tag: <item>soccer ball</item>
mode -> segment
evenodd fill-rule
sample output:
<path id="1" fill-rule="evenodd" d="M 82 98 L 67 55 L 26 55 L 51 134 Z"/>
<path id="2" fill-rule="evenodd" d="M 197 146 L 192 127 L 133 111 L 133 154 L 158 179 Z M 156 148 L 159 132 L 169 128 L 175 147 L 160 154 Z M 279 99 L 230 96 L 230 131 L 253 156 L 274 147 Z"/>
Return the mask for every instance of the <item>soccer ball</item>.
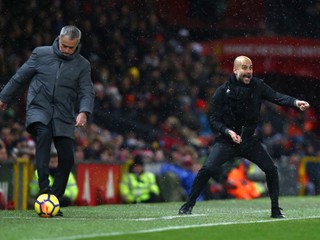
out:
<path id="1" fill-rule="evenodd" d="M 34 204 L 34 208 L 37 214 L 41 217 L 49 218 L 57 215 L 60 209 L 60 206 L 58 198 L 55 195 L 51 194 L 41 194 L 36 200 Z"/>

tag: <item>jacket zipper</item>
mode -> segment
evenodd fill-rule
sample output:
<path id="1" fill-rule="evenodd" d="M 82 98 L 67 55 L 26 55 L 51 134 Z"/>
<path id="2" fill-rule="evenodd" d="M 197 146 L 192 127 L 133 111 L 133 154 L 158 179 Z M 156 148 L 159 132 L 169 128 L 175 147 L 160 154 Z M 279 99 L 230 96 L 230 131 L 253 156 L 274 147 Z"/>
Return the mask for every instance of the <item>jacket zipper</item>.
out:
<path id="1" fill-rule="evenodd" d="M 241 140 L 244 132 L 244 124 L 241 128 L 241 136 L 240 134 Z"/>
<path id="2" fill-rule="evenodd" d="M 54 85 L 53 93 L 52 97 L 52 101 L 53 105 L 55 101 L 55 92 L 56 86 L 58 82 L 59 77 L 60 77 L 61 70 L 63 62 L 61 61 L 60 61 L 57 73 L 56 74 L 56 79 Z"/>

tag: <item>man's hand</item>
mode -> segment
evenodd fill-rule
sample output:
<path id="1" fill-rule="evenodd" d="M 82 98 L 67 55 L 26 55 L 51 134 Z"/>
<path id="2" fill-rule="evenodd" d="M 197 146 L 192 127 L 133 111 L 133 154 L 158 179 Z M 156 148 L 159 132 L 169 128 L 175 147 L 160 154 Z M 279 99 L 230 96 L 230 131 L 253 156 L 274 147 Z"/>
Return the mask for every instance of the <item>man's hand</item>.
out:
<path id="1" fill-rule="evenodd" d="M 84 127 L 86 125 L 87 121 L 87 116 L 85 112 L 80 112 L 77 117 L 76 119 L 76 123 L 75 126 L 78 127 Z"/>
<path id="2" fill-rule="evenodd" d="M 296 103 L 295 103 L 298 108 L 302 111 L 304 111 L 308 108 L 310 107 L 309 103 L 305 101 L 300 100 L 296 100 Z"/>
<path id="3" fill-rule="evenodd" d="M 232 130 L 228 130 L 228 133 L 234 142 L 240 144 L 242 141 L 241 136 L 240 136 L 233 131 Z"/>
<path id="4" fill-rule="evenodd" d="M 0 100 L 0 110 L 4 110 L 3 111 L 7 109 L 7 103 L 5 103 Z"/>

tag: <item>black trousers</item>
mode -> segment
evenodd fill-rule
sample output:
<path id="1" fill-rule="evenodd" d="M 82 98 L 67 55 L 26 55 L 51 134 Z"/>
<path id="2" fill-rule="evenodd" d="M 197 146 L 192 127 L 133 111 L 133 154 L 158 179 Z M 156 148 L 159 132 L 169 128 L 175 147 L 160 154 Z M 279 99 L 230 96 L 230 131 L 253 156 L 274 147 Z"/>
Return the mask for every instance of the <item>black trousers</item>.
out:
<path id="1" fill-rule="evenodd" d="M 188 205 L 194 206 L 197 198 L 200 194 L 204 188 L 210 178 L 216 176 L 222 164 L 232 160 L 237 157 L 242 157 L 247 159 L 256 164 L 266 175 L 266 180 L 272 207 L 279 207 L 278 201 L 279 195 L 279 181 L 278 170 L 270 156 L 264 148 L 259 140 L 254 136 L 245 140 L 240 144 L 235 143 L 224 139 L 218 138 L 213 146 L 211 151 L 206 161 L 202 167 L 199 171 L 193 183 L 191 192 L 188 199 Z"/>
<path id="2" fill-rule="evenodd" d="M 65 191 L 69 176 L 73 166 L 74 162 L 74 155 L 73 151 L 74 147 L 74 140 L 70 138 L 66 137 L 53 137 L 52 132 L 52 124 L 45 125 L 39 122 L 37 122 L 28 127 L 28 131 L 32 134 L 35 139 L 36 145 L 36 152 L 35 156 L 36 162 L 36 167 L 38 175 L 38 181 L 40 192 L 44 190 L 49 188 L 49 162 L 50 160 L 51 146 L 53 142 L 57 151 L 58 159 L 58 166 L 55 173 L 54 182 L 52 188 L 52 193 L 58 197 L 58 199 L 62 197 Z"/>

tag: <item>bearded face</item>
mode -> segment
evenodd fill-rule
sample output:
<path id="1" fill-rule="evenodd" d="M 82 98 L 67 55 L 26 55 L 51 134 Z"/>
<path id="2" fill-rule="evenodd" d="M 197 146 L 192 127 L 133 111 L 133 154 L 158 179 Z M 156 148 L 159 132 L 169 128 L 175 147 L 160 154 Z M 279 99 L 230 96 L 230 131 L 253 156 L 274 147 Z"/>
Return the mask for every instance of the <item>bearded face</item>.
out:
<path id="1" fill-rule="evenodd" d="M 253 74 L 253 67 L 252 62 L 249 58 L 245 57 L 244 57 L 237 59 L 235 62 L 233 71 L 237 79 L 245 84 L 249 84 L 252 78 Z"/>

